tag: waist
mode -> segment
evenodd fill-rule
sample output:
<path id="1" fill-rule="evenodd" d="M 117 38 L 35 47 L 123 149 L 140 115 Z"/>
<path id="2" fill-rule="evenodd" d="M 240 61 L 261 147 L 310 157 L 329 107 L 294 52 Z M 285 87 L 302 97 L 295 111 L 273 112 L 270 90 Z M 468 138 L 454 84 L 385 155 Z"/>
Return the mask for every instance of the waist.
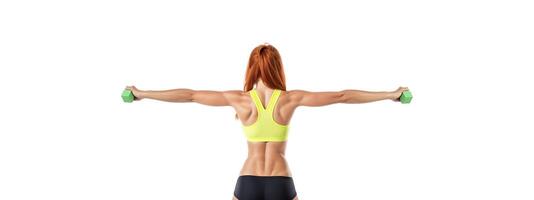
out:
<path id="1" fill-rule="evenodd" d="M 240 174 L 241 175 L 265 176 L 284 176 L 291 177 L 292 175 L 286 160 L 283 154 L 272 154 L 267 156 L 250 156 L 246 159 Z"/>

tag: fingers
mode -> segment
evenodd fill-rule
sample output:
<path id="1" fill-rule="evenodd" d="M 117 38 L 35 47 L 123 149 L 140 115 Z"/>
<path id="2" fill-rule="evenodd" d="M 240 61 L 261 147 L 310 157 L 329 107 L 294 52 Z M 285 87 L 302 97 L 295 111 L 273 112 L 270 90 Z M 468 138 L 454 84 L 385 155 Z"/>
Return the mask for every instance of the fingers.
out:
<path id="1" fill-rule="evenodd" d="M 131 90 L 136 90 L 135 86 L 126 86 L 125 90 L 126 89 Z"/>

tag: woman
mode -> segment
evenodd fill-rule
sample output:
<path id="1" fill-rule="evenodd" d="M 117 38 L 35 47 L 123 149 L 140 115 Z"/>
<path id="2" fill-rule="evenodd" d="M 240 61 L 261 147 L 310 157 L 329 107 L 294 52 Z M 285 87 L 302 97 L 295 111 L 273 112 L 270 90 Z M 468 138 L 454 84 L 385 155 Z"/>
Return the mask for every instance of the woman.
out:
<path id="1" fill-rule="evenodd" d="M 298 200 L 291 172 L 284 157 L 287 141 L 289 123 L 296 108 L 300 106 L 324 106 L 337 103 L 363 103 L 389 99 L 397 102 L 403 91 L 408 89 L 400 86 L 396 91 L 388 92 L 373 92 L 357 90 L 346 90 L 330 92 L 313 92 L 302 90 L 296 90 L 286 91 L 285 77 L 281 57 L 277 49 L 267 43 L 254 48 L 250 56 L 246 72 L 244 91 L 238 90 L 216 91 L 181 89 L 150 91 L 139 90 L 134 86 L 128 86 L 135 96 L 135 100 L 146 98 L 170 102 L 194 102 L 211 106 L 232 106 L 236 112 L 236 117 L 242 122 L 242 128 L 247 139 L 248 149 L 248 157 L 245 162 L 236 183 L 233 200 Z"/>

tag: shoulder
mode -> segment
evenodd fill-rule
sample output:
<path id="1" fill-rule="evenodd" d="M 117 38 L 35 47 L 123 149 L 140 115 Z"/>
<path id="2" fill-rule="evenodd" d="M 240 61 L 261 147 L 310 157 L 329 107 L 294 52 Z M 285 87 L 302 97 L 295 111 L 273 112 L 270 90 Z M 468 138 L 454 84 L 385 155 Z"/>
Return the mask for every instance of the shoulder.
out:
<path id="1" fill-rule="evenodd" d="M 290 104 L 294 104 L 297 105 L 309 92 L 309 91 L 298 89 L 294 90 L 282 91 L 282 93 L 284 101 L 290 102 Z"/>
<path id="2" fill-rule="evenodd" d="M 309 93 L 309 91 L 297 89 L 298 90 L 291 90 L 285 91 L 285 94 L 290 98 L 296 99 L 301 98 L 305 95 Z"/>
<path id="3" fill-rule="evenodd" d="M 220 92 L 222 96 L 229 104 L 233 106 L 235 105 L 239 105 L 246 101 L 246 97 L 248 94 L 248 93 L 241 90 L 223 90 L 225 91 L 220 91 Z"/>

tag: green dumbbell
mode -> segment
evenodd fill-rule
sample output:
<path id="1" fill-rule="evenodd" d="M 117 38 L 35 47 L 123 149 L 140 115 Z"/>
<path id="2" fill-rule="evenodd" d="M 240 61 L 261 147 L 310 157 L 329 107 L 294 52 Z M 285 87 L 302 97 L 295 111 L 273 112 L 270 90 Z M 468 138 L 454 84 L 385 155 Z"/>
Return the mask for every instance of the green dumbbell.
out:
<path id="1" fill-rule="evenodd" d="M 121 96 L 122 96 L 123 101 L 129 103 L 133 102 L 134 98 L 134 96 L 132 92 L 130 91 L 132 90 L 125 89 L 122 94 Z"/>
<path id="2" fill-rule="evenodd" d="M 400 99 L 401 103 L 406 104 L 410 103 L 413 97 L 411 92 L 408 90 L 404 91 L 403 91 L 400 97 Z"/>

